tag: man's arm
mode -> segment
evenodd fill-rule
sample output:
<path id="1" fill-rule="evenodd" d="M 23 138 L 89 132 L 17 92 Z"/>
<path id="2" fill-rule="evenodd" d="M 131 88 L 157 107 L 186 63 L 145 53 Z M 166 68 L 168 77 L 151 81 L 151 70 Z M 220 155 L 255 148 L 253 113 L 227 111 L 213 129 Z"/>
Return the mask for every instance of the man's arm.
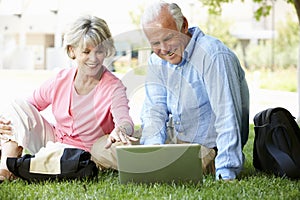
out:
<path id="1" fill-rule="evenodd" d="M 166 88 L 164 84 L 163 77 L 155 70 L 159 70 L 159 66 L 151 65 L 151 62 L 148 68 L 146 81 L 145 88 L 145 99 L 141 115 L 142 127 L 142 136 L 140 140 L 141 144 L 161 144 L 165 143 L 166 137 L 166 121 L 168 120 L 167 101 L 167 93 Z"/>
<path id="2" fill-rule="evenodd" d="M 239 173 L 242 168 L 243 162 L 243 155 L 241 145 L 240 126 L 241 118 L 240 120 L 241 113 L 237 113 L 236 105 L 241 107 L 242 102 L 234 101 L 233 96 L 240 96 L 240 90 L 233 90 L 231 85 L 229 79 L 235 80 L 236 84 L 239 84 L 238 80 L 239 80 L 238 74 L 226 69 L 238 67 L 233 57 L 227 53 L 217 55 L 212 62 L 212 64 L 205 69 L 205 80 L 207 87 L 206 86 L 212 109 L 216 116 L 216 120 L 214 125 L 218 135 L 216 141 L 218 152 L 215 162 L 216 168 L 216 178 L 229 179 L 235 179 L 237 174 Z"/>

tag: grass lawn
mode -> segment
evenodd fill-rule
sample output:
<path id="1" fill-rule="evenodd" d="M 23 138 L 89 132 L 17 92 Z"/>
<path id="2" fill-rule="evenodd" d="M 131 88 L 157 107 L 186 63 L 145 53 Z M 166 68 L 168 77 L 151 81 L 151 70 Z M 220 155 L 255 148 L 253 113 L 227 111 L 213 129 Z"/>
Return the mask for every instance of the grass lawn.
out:
<path id="1" fill-rule="evenodd" d="M 113 171 L 107 171 L 99 174 L 98 180 L 88 181 L 89 180 L 77 181 L 48 182 L 34 183 L 27 183 L 21 180 L 16 180 L 12 182 L 5 182 L 0 185 L 0 199 L 6 200 L 9 199 L 44 199 L 42 200 L 51 199 L 77 199 L 81 200 L 88 199 L 181 199 L 246 199 L 292 199 L 290 200 L 300 199 L 300 181 L 294 181 L 283 178 L 279 178 L 256 172 L 252 165 L 252 148 L 254 136 L 253 129 L 253 125 L 250 126 L 250 138 L 244 150 L 246 158 L 245 168 L 236 181 L 230 182 L 215 181 L 213 176 L 206 176 L 202 185 L 184 184 L 153 184 L 149 185 L 143 184 L 134 184 L 120 185 L 117 172 Z"/>
<path id="2" fill-rule="evenodd" d="M 246 71 L 246 77 L 249 85 L 256 85 L 258 88 L 272 90 L 277 90 L 291 92 L 297 92 L 297 68 L 292 68 L 292 67 L 288 69 L 278 69 L 275 71 L 266 70 L 254 71 Z"/>

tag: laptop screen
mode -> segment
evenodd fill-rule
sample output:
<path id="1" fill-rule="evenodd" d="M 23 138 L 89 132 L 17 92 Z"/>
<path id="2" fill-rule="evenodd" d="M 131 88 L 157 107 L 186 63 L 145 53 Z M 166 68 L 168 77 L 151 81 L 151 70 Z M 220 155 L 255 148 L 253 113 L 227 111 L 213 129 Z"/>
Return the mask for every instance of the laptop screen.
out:
<path id="1" fill-rule="evenodd" d="M 120 146 L 116 147 L 120 183 L 135 182 L 140 183 L 169 182 L 185 182 L 202 183 L 202 163 L 199 155 L 201 146 L 198 144 L 166 144 L 162 145 L 142 145 Z"/>

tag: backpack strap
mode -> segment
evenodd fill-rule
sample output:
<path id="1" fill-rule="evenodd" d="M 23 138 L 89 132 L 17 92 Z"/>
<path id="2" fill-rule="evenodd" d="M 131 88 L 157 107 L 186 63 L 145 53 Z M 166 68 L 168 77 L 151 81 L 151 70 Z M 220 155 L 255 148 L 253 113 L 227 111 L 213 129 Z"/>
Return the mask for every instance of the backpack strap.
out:
<path id="1" fill-rule="evenodd" d="M 300 176 L 300 167 L 298 167 L 288 154 L 283 151 L 279 150 L 277 146 L 274 143 L 272 136 L 275 131 L 270 131 L 271 134 L 268 134 L 268 135 L 266 139 L 266 147 L 270 154 L 271 154 L 278 164 L 280 168 L 283 173 L 286 173 L 286 175 L 292 178 L 299 178 Z M 298 146 L 297 146 L 291 145 L 295 148 L 290 148 L 293 149 L 300 147 Z M 295 141 L 294 139 L 296 138 L 291 138 L 291 141 Z M 290 137 L 293 134 L 289 134 Z M 296 154 L 296 156 L 299 156 L 299 154 Z M 275 129 L 277 128 L 279 127 L 275 127 Z M 286 134 L 288 134 L 287 132 L 286 130 Z"/>
<path id="2" fill-rule="evenodd" d="M 280 109 L 284 112 L 280 112 L 281 115 L 285 115 L 287 117 L 291 127 L 293 130 L 291 130 L 285 129 L 285 133 L 290 139 L 291 144 L 290 145 L 290 152 L 294 161 L 296 165 L 300 167 L 300 131 L 299 126 L 295 120 L 295 118 L 287 109 L 278 107 L 280 108 L 276 108 L 276 109 Z M 286 127 L 285 123 L 284 121 L 282 125 L 281 123 L 281 127 Z"/>

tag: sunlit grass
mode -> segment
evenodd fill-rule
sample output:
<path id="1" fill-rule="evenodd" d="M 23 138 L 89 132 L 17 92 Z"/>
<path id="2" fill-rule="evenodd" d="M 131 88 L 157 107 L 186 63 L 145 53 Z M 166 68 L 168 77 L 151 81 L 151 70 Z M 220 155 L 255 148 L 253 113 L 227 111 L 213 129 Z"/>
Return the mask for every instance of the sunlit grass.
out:
<path id="1" fill-rule="evenodd" d="M 0 185 L 0 199 L 50 199 L 76 199 L 80 200 L 89 199 L 181 199 L 247 199 L 292 199 L 300 199 L 300 182 L 264 174 L 256 172 L 252 164 L 252 154 L 254 134 L 253 129 L 252 123 L 250 129 L 250 135 L 249 140 L 244 149 L 246 160 L 245 168 L 236 181 L 231 182 L 215 181 L 214 176 L 205 176 L 202 185 L 184 184 L 160 184 L 156 183 L 148 185 L 144 184 L 136 184 L 132 183 L 124 185 L 119 183 L 117 171 L 107 171 L 99 173 L 98 180 L 66 181 L 61 182 L 55 181 L 54 182 L 28 183 L 19 179 L 12 182 L 5 182 Z"/>
<path id="2" fill-rule="evenodd" d="M 269 70 L 253 71 L 246 71 L 246 74 L 247 80 L 249 84 L 262 89 L 277 90 L 291 92 L 296 92 L 297 90 L 297 69 L 292 67 L 288 69 L 280 69 L 273 71 L 273 72 Z"/>

